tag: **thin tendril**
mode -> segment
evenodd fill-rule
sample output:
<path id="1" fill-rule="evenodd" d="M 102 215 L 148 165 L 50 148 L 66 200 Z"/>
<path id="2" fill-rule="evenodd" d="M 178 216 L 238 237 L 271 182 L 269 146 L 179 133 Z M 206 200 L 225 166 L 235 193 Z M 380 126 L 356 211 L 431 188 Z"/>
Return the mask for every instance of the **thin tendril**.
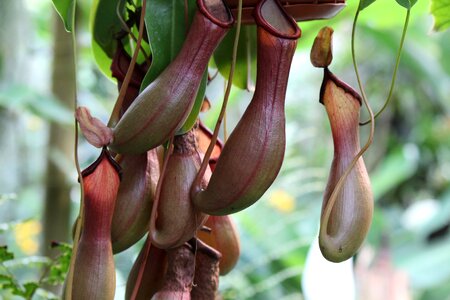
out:
<path id="1" fill-rule="evenodd" d="M 227 87 L 225 93 L 223 102 L 219 116 L 214 129 L 213 135 L 208 148 L 203 159 L 202 163 L 196 178 L 193 183 L 193 187 L 192 191 L 196 192 L 201 185 L 202 180 L 206 171 L 212 152 L 216 144 L 217 139 L 221 124 L 223 120 L 227 106 L 231 90 L 237 57 L 238 46 L 240 33 L 241 29 L 242 11 L 242 0 L 238 0 L 238 8 L 237 25 L 235 37 L 233 46 L 232 61 L 228 81 Z"/>
<path id="2" fill-rule="evenodd" d="M 397 54 L 396 61 L 392 77 L 391 82 L 389 93 L 387 98 L 383 106 L 374 116 L 374 118 L 377 118 L 383 112 L 390 102 L 392 98 L 394 88 L 396 80 L 398 68 L 399 68 L 400 60 L 403 47 L 409 22 L 410 16 L 410 9 L 407 9 L 407 11 L 404 24 L 401 38 L 399 48 Z M 371 122 L 370 118 L 369 120 L 362 122 L 360 122 L 360 125 L 363 126 Z M 352 38 L 352 42 L 353 44 L 353 40 Z"/>
<path id="3" fill-rule="evenodd" d="M 324 210 L 323 217 L 322 215 L 321 222 L 320 231 L 323 236 L 328 236 L 327 230 L 329 218 L 333 207 L 337 199 L 338 194 L 340 193 L 347 178 L 350 173 L 353 169 L 357 162 L 367 150 L 369 148 L 373 141 L 375 125 L 375 121 L 374 114 L 367 99 L 363 86 L 361 82 L 358 70 L 356 64 L 354 45 L 356 22 L 358 18 L 360 11 L 358 7 L 354 20 L 352 30 L 351 41 L 352 39 L 351 45 L 352 57 L 356 75 L 362 98 L 364 105 L 365 105 L 370 117 L 370 131 L 368 139 L 365 145 L 361 149 L 358 153 L 353 159 L 350 164 L 345 171 L 336 184 Z"/>
<path id="4" fill-rule="evenodd" d="M 134 50 L 133 56 L 128 69 L 124 80 L 120 90 L 119 95 L 108 123 L 108 127 L 113 127 L 118 122 L 120 113 L 123 103 L 134 69 L 141 45 L 143 35 L 145 20 L 144 21 L 145 16 L 146 6 L 146 0 L 142 0 L 142 6 L 141 15 L 139 27 L 139 34 L 135 51 Z"/>
<path id="5" fill-rule="evenodd" d="M 223 120 L 223 141 L 225 144 L 228 138 L 227 121 L 227 112 L 225 109 Z M 225 80 L 224 85 L 225 91 L 228 84 Z"/>
<path id="6" fill-rule="evenodd" d="M 84 208 L 84 201 L 85 196 L 84 193 L 84 183 L 81 170 L 80 163 L 79 164 L 78 145 L 79 141 L 78 136 L 78 122 L 76 118 L 74 118 L 75 133 L 74 134 L 74 162 L 76 169 L 79 181 L 80 189 L 80 207 L 79 214 L 76 220 L 74 238 L 70 262 L 68 275 L 67 276 L 67 283 L 65 291 L 64 299 L 72 300 L 73 279 L 76 255 L 78 249 L 79 241 L 81 234 L 81 227 L 83 222 Z M 76 34 L 75 30 L 74 21 L 73 21 L 72 28 L 72 39 L 73 53 L 72 62 L 74 66 L 75 74 L 75 84 L 74 95 L 74 111 L 76 111 L 78 104 L 77 90 L 76 71 L 76 63 L 77 59 L 76 48 Z M 72 21 L 75 20 L 75 9 L 72 13 Z"/>

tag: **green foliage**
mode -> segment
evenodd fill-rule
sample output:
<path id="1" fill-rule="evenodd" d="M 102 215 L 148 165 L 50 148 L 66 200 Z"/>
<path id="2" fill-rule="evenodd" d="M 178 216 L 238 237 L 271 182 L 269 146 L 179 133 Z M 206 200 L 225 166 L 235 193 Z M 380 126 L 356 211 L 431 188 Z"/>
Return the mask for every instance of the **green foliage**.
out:
<path id="1" fill-rule="evenodd" d="M 63 283 L 68 272 L 70 266 L 70 262 L 72 251 L 72 246 L 68 244 L 64 243 L 54 243 L 52 246 L 58 250 L 60 254 L 56 257 L 50 265 L 49 270 L 46 277 L 44 277 L 43 281 L 52 285 L 62 284 Z"/>
<path id="2" fill-rule="evenodd" d="M 141 85 L 141 90 L 153 81 L 167 66 L 176 56 L 182 47 L 190 23 L 196 10 L 196 0 L 188 0 L 188 21 L 185 17 L 185 12 L 184 1 L 151 0 L 147 4 L 145 19 L 147 28 L 152 28 L 147 32 L 152 54 L 152 64 Z"/>
<path id="3" fill-rule="evenodd" d="M 13 295 L 21 297 L 25 299 L 32 299 L 37 292 L 44 294 L 46 299 L 56 299 L 56 297 L 49 292 L 44 290 L 42 286 L 44 283 L 52 285 L 58 285 L 63 283 L 69 268 L 70 260 L 72 249 L 71 245 L 63 243 L 55 243 L 51 246 L 60 253 L 54 259 L 50 259 L 46 257 L 39 257 L 17 258 L 13 252 L 9 250 L 7 246 L 0 246 L 0 298 L 3 299 L 2 295 L 9 292 Z M 36 274 L 41 273 L 40 277 L 32 276 L 36 278 L 31 280 L 27 276 L 25 280 L 20 277 L 21 272 L 16 272 L 17 269 L 29 271 Z M 19 222 L 15 222 L 11 225 L 5 225 L 5 230 L 1 233 L 5 234 Z M 38 266 L 43 268 L 39 271 L 34 270 Z"/>
<path id="4" fill-rule="evenodd" d="M 38 92 L 28 86 L 20 85 L 13 85 L 0 91 L 0 107 L 6 107 L 10 109 L 24 110 L 44 119 L 64 124 L 72 124 L 73 117 L 71 111 L 50 95 L 45 95 Z"/>
<path id="5" fill-rule="evenodd" d="M 70 32 L 73 30 L 75 15 L 76 0 L 52 0 L 55 7 L 55 8 L 63 21 L 65 27 L 68 32 Z"/>
<path id="6" fill-rule="evenodd" d="M 72 247 L 67 244 L 55 244 L 54 246 L 59 250 L 60 254 L 53 260 L 44 260 L 48 262 L 44 264 L 44 271 L 41 277 L 35 281 L 29 281 L 21 284 L 12 271 L 13 265 L 9 266 L 5 262 L 13 262 L 15 258 L 14 254 L 8 251 L 7 247 L 5 246 L 0 247 L 0 289 L 4 292 L 9 291 L 14 295 L 20 296 L 26 299 L 31 299 L 37 291 L 38 289 L 42 289 L 42 284 L 45 283 L 52 285 L 62 284 L 64 281 L 69 268 Z M 27 264 L 19 263 L 20 266 L 32 268 L 31 264 L 28 266 Z"/>
<path id="7" fill-rule="evenodd" d="M 35 282 L 29 282 L 22 284 L 24 285 L 19 284 L 13 275 L 5 265 L 4 262 L 10 261 L 14 259 L 14 255 L 11 251 L 10 253 L 5 245 L 0 248 L 0 268 L 1 266 L 0 272 L 2 271 L 5 273 L 0 273 L 0 288 L 4 290 L 10 290 L 13 295 L 21 296 L 26 299 L 31 299 L 31 298 L 39 286 L 39 284 Z"/>
<path id="8" fill-rule="evenodd" d="M 445 30 L 450 27 L 450 0 L 432 0 L 431 3 L 431 12 L 434 18 L 434 30 L 438 31 L 442 31 Z"/>
<path id="9" fill-rule="evenodd" d="M 125 15 L 125 8 L 124 1 L 118 0 L 111 1 L 109 0 L 96 0 L 92 2 L 91 13 L 91 18 L 92 47 L 94 56 L 99 67 L 107 77 L 111 77 L 110 67 L 113 56 L 117 47 L 117 36 L 120 31 L 123 30 L 118 14 L 118 12 L 123 19 Z"/>
<path id="10" fill-rule="evenodd" d="M 14 259 L 14 255 L 13 253 L 8 251 L 7 246 L 1 246 L 0 249 L 0 263 L 5 263 L 3 262 L 8 261 Z"/>
<path id="11" fill-rule="evenodd" d="M 249 25 L 247 26 L 243 26 L 239 39 L 238 50 L 237 54 L 235 72 L 233 78 L 233 84 L 242 89 L 248 89 L 254 83 L 254 79 L 256 76 L 256 26 Z M 235 34 L 236 34 L 236 27 L 230 30 L 216 50 L 214 54 L 214 61 L 220 73 L 224 78 L 228 78 L 231 66 L 231 60 Z"/>

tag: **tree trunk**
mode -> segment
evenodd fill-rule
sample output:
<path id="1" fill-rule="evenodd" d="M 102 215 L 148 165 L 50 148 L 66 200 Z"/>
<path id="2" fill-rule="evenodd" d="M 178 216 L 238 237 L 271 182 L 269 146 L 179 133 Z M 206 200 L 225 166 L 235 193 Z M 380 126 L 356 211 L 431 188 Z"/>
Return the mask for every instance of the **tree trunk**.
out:
<path id="1" fill-rule="evenodd" d="M 50 126 L 49 143 L 47 159 L 46 193 L 43 224 L 44 228 L 43 254 L 51 256 L 52 252 L 50 246 L 51 241 L 60 241 L 67 242 L 69 239 L 70 223 L 70 191 L 72 186 L 67 173 L 60 167 L 66 164 L 60 161 L 73 161 L 74 128 L 73 127 L 52 122 Z M 53 12 L 54 44 L 53 48 L 52 81 L 52 91 L 54 95 L 61 103 L 69 108 L 73 106 L 75 94 L 75 67 L 73 63 L 74 48 L 71 34 L 66 32 L 62 23 L 58 15 Z"/>

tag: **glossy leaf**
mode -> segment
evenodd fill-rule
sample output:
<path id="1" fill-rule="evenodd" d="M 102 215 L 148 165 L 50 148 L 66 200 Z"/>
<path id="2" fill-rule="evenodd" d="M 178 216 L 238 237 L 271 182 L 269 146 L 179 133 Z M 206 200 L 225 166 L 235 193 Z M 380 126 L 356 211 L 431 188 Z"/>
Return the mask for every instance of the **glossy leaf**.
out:
<path id="1" fill-rule="evenodd" d="M 186 36 L 187 31 L 189 27 L 186 23 L 184 1 L 153 0 L 148 2 L 145 17 L 146 27 L 152 30 L 148 30 L 148 37 L 152 54 L 152 64 L 141 85 L 141 91 L 152 82 L 167 66 L 176 56 L 180 50 Z M 188 0 L 188 5 L 189 25 L 197 8 L 196 0 Z"/>
<path id="2" fill-rule="evenodd" d="M 236 67 L 233 79 L 233 84 L 242 89 L 247 89 L 253 85 L 254 79 L 256 76 L 256 26 L 243 26 L 239 41 L 236 63 Z M 223 77 L 227 78 L 231 67 L 231 57 L 236 31 L 235 27 L 227 34 L 215 52 L 214 56 L 214 60 L 220 73 Z M 250 77 L 253 82 L 249 82 Z M 248 75 L 250 67 L 250 76 Z"/>
<path id="3" fill-rule="evenodd" d="M 360 0 L 359 6 L 358 9 L 360 11 L 364 10 L 366 8 L 375 2 L 377 0 Z"/>
<path id="4" fill-rule="evenodd" d="M 448 28 L 450 27 L 450 0 L 432 0 L 431 3 L 431 14 L 433 15 L 434 19 L 434 28 L 432 28 L 436 31 L 443 31 Z"/>
<path id="5" fill-rule="evenodd" d="M 418 0 L 396 0 L 397 3 L 407 9 L 409 9 L 413 7 L 417 1 Z"/>
<path id="6" fill-rule="evenodd" d="M 65 28 L 70 33 L 73 29 L 75 12 L 76 0 L 53 0 L 53 4 L 58 13 L 63 21 Z"/>
<path id="7" fill-rule="evenodd" d="M 124 16 L 124 1 L 116 0 L 94 0 L 91 7 L 91 11 L 90 22 L 92 38 L 92 47 L 95 59 L 100 69 L 106 76 L 111 77 L 110 70 L 111 61 L 116 49 L 117 45 L 116 35 L 122 30 L 122 26 L 118 16 L 117 15 L 117 6 L 119 5 L 119 10 Z"/>

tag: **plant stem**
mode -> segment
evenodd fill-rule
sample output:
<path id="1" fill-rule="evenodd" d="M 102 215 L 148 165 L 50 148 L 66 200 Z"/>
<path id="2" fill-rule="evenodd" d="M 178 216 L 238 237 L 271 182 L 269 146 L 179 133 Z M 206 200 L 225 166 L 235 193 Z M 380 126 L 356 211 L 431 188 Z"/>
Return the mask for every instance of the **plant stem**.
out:
<path id="1" fill-rule="evenodd" d="M 80 207 L 79 214 L 76 220 L 76 226 L 72 250 L 69 268 L 69 271 L 67 277 L 67 282 L 65 292 L 63 298 L 67 300 L 72 300 L 72 291 L 74 270 L 76 255 L 81 234 L 81 228 L 82 220 L 84 212 L 84 188 L 80 165 L 79 161 L 78 146 L 79 141 L 78 136 L 79 129 L 78 128 L 78 122 L 76 118 L 74 118 L 75 131 L 74 142 L 74 161 L 78 177 L 80 188 Z M 78 105 L 76 76 L 77 72 L 77 67 L 76 60 L 77 62 L 76 39 L 75 22 L 73 20 L 72 28 L 72 44 L 74 48 L 73 53 L 73 61 L 75 73 L 74 104 L 74 113 L 76 112 Z M 72 19 L 75 20 L 75 10 L 74 8 Z"/>
<path id="2" fill-rule="evenodd" d="M 119 119 L 120 113 L 123 103 L 128 87 L 130 81 L 133 73 L 136 62 L 141 46 L 142 41 L 145 22 L 146 0 L 142 0 L 142 6 L 141 15 L 139 27 L 139 34 L 136 47 L 134 51 L 133 56 L 128 69 L 124 80 L 120 90 L 119 95 L 114 107 L 108 123 L 108 127 L 114 127 Z"/>

